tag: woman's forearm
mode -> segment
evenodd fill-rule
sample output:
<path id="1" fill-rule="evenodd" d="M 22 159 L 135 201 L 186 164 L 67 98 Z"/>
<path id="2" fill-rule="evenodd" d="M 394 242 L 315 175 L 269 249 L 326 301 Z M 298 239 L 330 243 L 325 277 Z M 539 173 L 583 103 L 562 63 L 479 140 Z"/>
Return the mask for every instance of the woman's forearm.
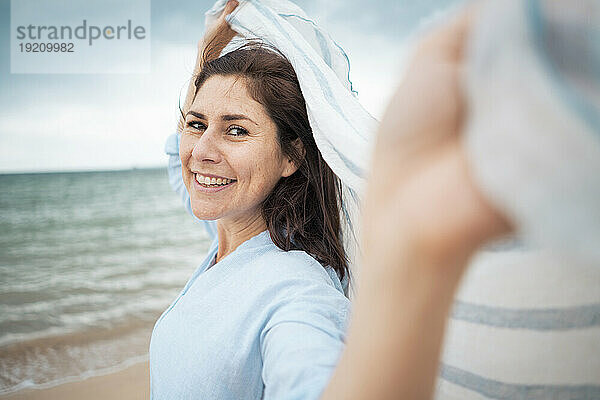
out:
<path id="1" fill-rule="evenodd" d="M 427 399 L 431 398 L 438 367 L 441 347 L 445 325 L 455 291 L 467 261 L 467 256 L 444 261 L 428 257 L 426 252 L 413 251 L 407 248 L 406 258 L 396 261 L 396 265 L 377 265 L 377 260 L 369 263 L 361 274 L 344 352 L 328 386 L 323 393 L 322 400 L 346 399 Z"/>
<path id="2" fill-rule="evenodd" d="M 460 135 L 466 111 L 462 93 L 461 79 L 463 47 L 477 8 L 468 8 L 423 38 L 401 83 L 389 104 L 378 129 L 362 211 L 361 248 L 363 255 L 345 349 L 327 387 L 323 393 L 322 400 L 389 399 L 430 399 L 433 395 L 446 323 L 457 287 L 472 254 L 483 244 L 510 231 L 509 223 L 483 197 L 474 183 Z"/>

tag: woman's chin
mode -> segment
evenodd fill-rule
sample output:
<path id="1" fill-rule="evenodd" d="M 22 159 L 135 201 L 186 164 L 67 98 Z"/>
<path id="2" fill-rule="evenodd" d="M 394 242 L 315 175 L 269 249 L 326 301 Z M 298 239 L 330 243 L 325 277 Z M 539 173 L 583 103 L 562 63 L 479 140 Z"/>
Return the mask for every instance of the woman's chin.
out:
<path id="1" fill-rule="evenodd" d="M 211 207 L 207 204 L 194 204 L 193 199 L 191 203 L 192 212 L 194 216 L 201 220 L 216 220 L 221 218 L 223 213 L 220 209 L 218 210 Z"/>
<path id="2" fill-rule="evenodd" d="M 220 214 L 216 213 L 206 212 L 206 210 L 201 210 L 203 211 L 197 210 L 193 210 L 194 215 L 199 219 L 202 220 L 217 220 L 221 218 Z"/>

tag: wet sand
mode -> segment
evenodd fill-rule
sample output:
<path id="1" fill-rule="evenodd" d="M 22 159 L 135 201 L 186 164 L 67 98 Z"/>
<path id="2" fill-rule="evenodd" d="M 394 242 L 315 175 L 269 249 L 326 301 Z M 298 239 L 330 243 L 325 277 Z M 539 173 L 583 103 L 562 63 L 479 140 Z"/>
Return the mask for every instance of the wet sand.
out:
<path id="1" fill-rule="evenodd" d="M 67 383 L 54 387 L 46 389 L 28 389 L 2 396 L 0 396 L 0 400 L 104 400 L 108 399 L 121 400 L 136 400 L 149 399 L 149 379 L 148 362 L 146 361 L 134 365 L 124 370 L 115 373 L 99 376 L 92 377 L 81 381 Z"/>

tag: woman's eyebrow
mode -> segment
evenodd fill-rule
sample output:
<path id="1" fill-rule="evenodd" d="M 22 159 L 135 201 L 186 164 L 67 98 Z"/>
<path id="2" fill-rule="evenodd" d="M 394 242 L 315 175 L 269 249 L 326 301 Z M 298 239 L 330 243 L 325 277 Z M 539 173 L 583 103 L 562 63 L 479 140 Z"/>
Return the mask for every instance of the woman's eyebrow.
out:
<path id="1" fill-rule="evenodd" d="M 258 124 L 248 117 L 242 114 L 229 114 L 225 115 L 222 115 L 221 119 L 224 121 L 244 120 L 247 120 L 255 124 L 255 125 L 259 125 Z"/>
<path id="2" fill-rule="evenodd" d="M 195 111 L 188 111 L 190 112 L 186 113 L 186 117 L 191 114 L 192 115 L 200 119 L 206 119 L 204 115 Z"/>
<path id="3" fill-rule="evenodd" d="M 221 119 L 224 121 L 246 120 L 250 121 L 256 125 L 259 125 L 251 119 L 245 115 L 241 114 L 226 114 L 221 116 Z M 194 111 L 190 111 L 185 115 L 192 115 L 200 119 L 202 119 L 206 120 L 206 117 L 202 114 L 198 112 Z"/>

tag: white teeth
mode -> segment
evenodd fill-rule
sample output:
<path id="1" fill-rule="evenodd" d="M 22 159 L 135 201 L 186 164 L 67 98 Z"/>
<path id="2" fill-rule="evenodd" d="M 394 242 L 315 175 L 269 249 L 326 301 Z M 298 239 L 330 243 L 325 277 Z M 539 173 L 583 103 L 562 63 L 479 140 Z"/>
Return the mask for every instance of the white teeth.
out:
<path id="1" fill-rule="evenodd" d="M 233 182 L 233 180 L 225 178 L 221 178 L 207 177 L 204 176 L 199 174 L 195 174 L 196 179 L 200 184 L 205 185 L 211 186 L 226 185 L 232 182 Z"/>

